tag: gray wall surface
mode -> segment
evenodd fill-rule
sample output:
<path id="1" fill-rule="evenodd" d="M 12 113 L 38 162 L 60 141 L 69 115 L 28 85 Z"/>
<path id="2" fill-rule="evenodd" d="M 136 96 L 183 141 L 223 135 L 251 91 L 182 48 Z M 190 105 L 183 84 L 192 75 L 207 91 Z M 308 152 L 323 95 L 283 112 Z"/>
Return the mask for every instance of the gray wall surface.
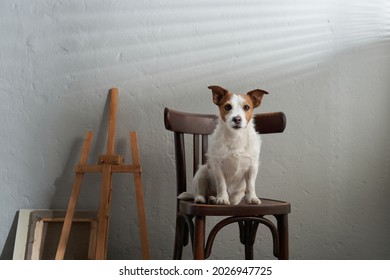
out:
<path id="1" fill-rule="evenodd" d="M 292 205 L 290 219 L 290 258 L 295 259 L 390 259 L 390 203 L 390 6 L 387 1 L 281 1 L 194 1 L 83 1 L 75 0 L 17 1 L 0 1 L 0 191 L 0 253 L 2 259 L 12 258 L 18 209 L 66 209 L 83 139 L 87 128 L 96 132 L 89 161 L 95 162 L 99 153 L 104 153 L 108 111 L 107 93 L 110 87 L 118 87 L 120 93 L 117 120 L 117 151 L 130 161 L 128 131 L 137 130 L 139 139 L 151 252 L 152 259 L 170 259 L 172 255 L 175 215 L 175 189 L 173 136 L 163 128 L 163 107 L 185 111 L 207 113 L 217 112 L 207 86 L 216 84 L 242 94 L 257 87 L 268 91 L 258 112 L 283 111 L 287 116 L 288 124 L 284 134 L 264 136 L 257 192 L 260 196 L 291 201 Z M 123 174 L 114 176 L 108 255 L 110 259 L 141 259 L 133 180 L 132 176 Z M 237 237 L 238 229 L 232 225 L 218 236 L 212 259 L 234 259 L 243 257 L 243 250 Z M 100 180 L 99 175 L 87 175 L 84 182 L 77 209 L 96 209 L 99 200 Z M 273 258 L 269 231 L 261 226 L 255 247 L 255 258 Z M 190 258 L 190 249 L 186 248 L 184 258 Z"/>

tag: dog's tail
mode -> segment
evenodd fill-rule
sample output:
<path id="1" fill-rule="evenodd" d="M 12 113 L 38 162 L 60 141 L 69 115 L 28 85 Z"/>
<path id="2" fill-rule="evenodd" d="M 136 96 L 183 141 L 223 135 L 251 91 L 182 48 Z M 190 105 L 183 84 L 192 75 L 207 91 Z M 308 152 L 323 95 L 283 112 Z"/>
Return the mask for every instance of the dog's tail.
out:
<path id="1" fill-rule="evenodd" d="M 194 196 L 195 197 L 193 193 L 188 192 L 185 192 L 181 193 L 178 197 L 178 199 L 187 200 L 194 200 Z"/>

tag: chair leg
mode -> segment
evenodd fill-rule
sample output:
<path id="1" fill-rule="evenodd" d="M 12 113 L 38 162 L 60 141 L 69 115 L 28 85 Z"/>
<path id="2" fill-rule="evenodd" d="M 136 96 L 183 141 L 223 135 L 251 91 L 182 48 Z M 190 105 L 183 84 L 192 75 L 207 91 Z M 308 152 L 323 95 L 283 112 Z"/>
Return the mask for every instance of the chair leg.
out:
<path id="1" fill-rule="evenodd" d="M 253 246 L 255 241 L 257 229 L 259 223 L 254 221 L 240 221 L 238 223 L 240 231 L 240 239 L 241 243 L 245 246 L 245 259 L 248 260 L 253 260 L 254 255 Z"/>
<path id="2" fill-rule="evenodd" d="M 186 231 L 185 229 L 186 227 L 184 219 L 179 215 L 178 214 L 176 219 L 175 238 L 174 249 L 173 258 L 174 260 L 178 260 L 182 259 L 182 255 L 184 244 L 184 235 Z"/>
<path id="3" fill-rule="evenodd" d="M 253 260 L 254 256 L 253 244 L 251 245 L 245 244 L 245 260 Z"/>
<path id="4" fill-rule="evenodd" d="M 277 220 L 277 224 L 279 240 L 279 259 L 282 260 L 288 260 L 289 258 L 289 246 L 288 225 L 288 217 L 287 213 L 282 215 L 275 215 L 275 216 Z"/>
<path id="5" fill-rule="evenodd" d="M 205 257 L 205 220 L 206 220 L 204 216 L 196 216 L 195 219 L 195 226 L 194 231 L 195 229 L 194 236 L 194 242 L 193 247 L 194 245 L 194 259 L 199 260 L 204 259 Z"/>

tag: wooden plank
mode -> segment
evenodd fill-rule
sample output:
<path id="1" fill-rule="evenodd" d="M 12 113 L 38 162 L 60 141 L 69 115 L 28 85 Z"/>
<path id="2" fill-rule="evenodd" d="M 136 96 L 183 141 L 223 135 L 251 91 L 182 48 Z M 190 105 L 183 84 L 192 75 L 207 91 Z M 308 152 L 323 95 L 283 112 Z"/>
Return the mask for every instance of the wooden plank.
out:
<path id="1" fill-rule="evenodd" d="M 116 122 L 116 118 L 118 98 L 118 90 L 117 88 L 113 88 L 111 89 L 110 90 L 110 103 L 109 120 L 108 131 L 107 150 L 107 154 L 114 154 L 115 148 L 115 136 Z"/>
<path id="2" fill-rule="evenodd" d="M 113 154 L 109 154 L 105 155 L 100 155 L 98 158 L 98 164 L 109 164 L 116 165 L 123 164 L 123 158 L 121 155 Z"/>
<path id="3" fill-rule="evenodd" d="M 36 222 L 34 234 L 35 239 L 33 241 L 32 251 L 31 256 L 31 260 L 38 260 L 40 259 L 40 255 L 42 242 L 42 238 L 44 222 L 43 220 L 40 220 Z"/>
<path id="4" fill-rule="evenodd" d="M 64 218 L 62 217 L 55 217 L 53 218 L 42 218 L 42 221 L 45 222 L 64 222 Z M 74 223 L 84 223 L 91 222 L 91 218 L 75 218 L 71 221 Z"/>
<path id="5" fill-rule="evenodd" d="M 88 258 L 89 260 L 95 259 L 96 254 L 97 230 L 97 224 L 98 224 L 96 220 L 92 220 L 91 223 L 90 237 L 89 241 Z"/>
<path id="6" fill-rule="evenodd" d="M 142 182 L 141 172 L 136 172 L 138 173 L 134 173 L 134 178 L 136 198 L 137 209 L 138 217 L 138 221 L 140 229 L 141 248 L 142 250 L 143 259 L 147 260 L 150 259 L 148 235 L 147 229 L 145 208 L 144 207 L 144 195 L 143 191 Z M 140 159 L 138 147 L 137 135 L 134 131 L 130 133 L 130 143 L 132 156 L 132 160 L 133 164 L 140 166 Z"/>
<path id="7" fill-rule="evenodd" d="M 76 173 L 101 173 L 103 168 L 102 165 L 77 165 L 74 170 L 75 170 Z"/>
<path id="8" fill-rule="evenodd" d="M 140 165 L 117 165 L 119 166 L 114 165 L 113 167 L 112 165 L 112 172 L 115 173 L 141 173 L 142 171 L 142 169 Z"/>
<path id="9" fill-rule="evenodd" d="M 102 188 L 101 192 L 98 216 L 97 242 L 96 245 L 96 260 L 102 260 L 106 258 L 107 249 L 107 245 L 108 225 L 109 204 L 111 189 L 111 165 L 103 165 L 102 182 Z"/>
<path id="10" fill-rule="evenodd" d="M 13 254 L 13 260 L 24 260 L 25 258 L 26 250 L 26 246 L 28 237 L 29 225 L 30 213 L 34 210 L 30 209 L 20 209 L 19 211 L 17 227 L 15 239 L 15 244 Z"/>
<path id="11" fill-rule="evenodd" d="M 112 165 L 112 173 L 131 173 L 142 172 L 142 170 L 141 166 L 133 165 L 126 165 L 120 164 L 122 165 Z M 75 168 L 75 172 L 78 173 L 102 173 L 103 167 L 103 165 L 77 165 Z"/>

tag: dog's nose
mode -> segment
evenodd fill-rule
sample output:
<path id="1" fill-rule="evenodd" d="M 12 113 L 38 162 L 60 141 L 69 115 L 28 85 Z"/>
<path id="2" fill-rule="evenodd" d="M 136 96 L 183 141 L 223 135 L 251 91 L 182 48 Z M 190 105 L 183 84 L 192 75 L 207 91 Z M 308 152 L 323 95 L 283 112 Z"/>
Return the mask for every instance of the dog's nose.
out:
<path id="1" fill-rule="evenodd" d="M 237 117 L 233 117 L 232 121 L 237 125 L 241 123 L 242 120 L 240 116 L 235 116 Z"/>

